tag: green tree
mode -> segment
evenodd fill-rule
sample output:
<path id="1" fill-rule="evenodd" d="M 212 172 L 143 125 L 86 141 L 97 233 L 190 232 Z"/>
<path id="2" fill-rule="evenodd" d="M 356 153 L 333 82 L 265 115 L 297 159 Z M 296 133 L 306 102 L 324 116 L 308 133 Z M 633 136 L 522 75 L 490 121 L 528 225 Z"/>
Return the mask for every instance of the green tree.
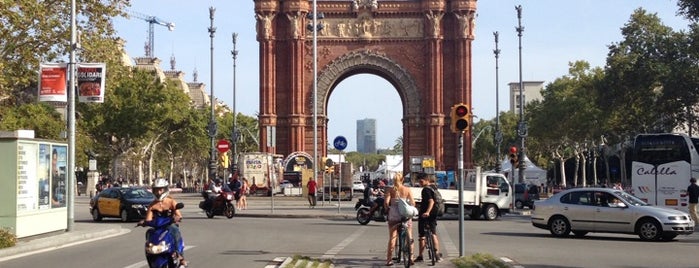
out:
<path id="1" fill-rule="evenodd" d="M 47 139 L 59 139 L 61 131 L 65 130 L 65 124 L 61 119 L 61 115 L 50 105 L 43 103 L 34 103 L 13 107 L 0 107 L 0 130 L 11 131 L 22 129 L 29 129 L 35 131 L 35 137 Z"/>
<path id="2" fill-rule="evenodd" d="M 699 21 L 699 1 L 693 0 L 678 0 L 677 4 L 679 8 L 678 14 L 682 15 L 686 18 L 695 22 Z"/>
<path id="3" fill-rule="evenodd" d="M 671 28 L 663 25 L 656 14 L 648 14 L 644 9 L 637 9 L 631 16 L 630 20 L 622 29 L 623 41 L 611 44 L 605 68 L 605 84 L 600 91 L 599 104 L 608 116 L 607 124 L 613 133 L 625 135 L 641 132 L 670 132 L 680 123 L 685 121 L 684 115 L 688 104 L 696 103 L 698 93 L 689 91 L 684 83 L 675 79 L 688 78 L 696 74 L 683 74 L 687 71 L 696 70 L 691 63 L 692 59 L 686 58 L 686 36 L 682 33 L 673 32 Z"/>

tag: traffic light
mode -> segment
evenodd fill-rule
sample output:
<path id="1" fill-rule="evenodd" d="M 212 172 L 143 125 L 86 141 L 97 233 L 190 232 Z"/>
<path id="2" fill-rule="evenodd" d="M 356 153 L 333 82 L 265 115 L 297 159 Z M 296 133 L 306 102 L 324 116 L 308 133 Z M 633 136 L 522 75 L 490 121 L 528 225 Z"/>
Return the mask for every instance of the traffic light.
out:
<path id="1" fill-rule="evenodd" d="M 219 156 L 219 166 L 225 169 L 226 168 L 228 168 L 229 164 L 229 159 L 227 153 L 220 153 Z"/>
<path id="2" fill-rule="evenodd" d="M 319 164 L 318 163 L 318 168 L 321 169 L 325 170 L 327 169 L 325 163 L 327 159 L 327 157 L 321 157 L 321 160 Z"/>
<path id="3" fill-rule="evenodd" d="M 511 164 L 512 164 L 513 170 L 514 170 L 515 165 L 518 161 L 517 151 L 517 147 L 513 146 L 511 147 L 510 148 L 510 152 L 509 156 Z"/>
<path id="4" fill-rule="evenodd" d="M 471 119 L 470 110 L 467 105 L 462 103 L 458 103 L 451 107 L 451 131 L 455 133 L 460 133 L 466 131 L 470 126 Z"/>

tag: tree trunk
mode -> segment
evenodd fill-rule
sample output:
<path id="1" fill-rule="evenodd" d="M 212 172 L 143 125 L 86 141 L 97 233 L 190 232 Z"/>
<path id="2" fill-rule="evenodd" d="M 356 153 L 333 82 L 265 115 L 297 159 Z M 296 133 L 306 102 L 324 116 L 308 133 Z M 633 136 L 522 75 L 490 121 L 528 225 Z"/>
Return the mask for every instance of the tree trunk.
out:
<path id="1" fill-rule="evenodd" d="M 573 186 L 576 187 L 578 186 L 578 181 L 579 173 L 578 175 L 579 169 L 579 165 L 580 161 L 579 156 L 577 153 L 574 158 L 575 158 L 575 164 L 574 173 Z"/>
<path id="2" fill-rule="evenodd" d="M 565 168 L 565 159 L 561 158 L 559 160 L 560 166 L 560 170 L 561 182 L 560 186 L 564 188 L 568 188 L 567 187 Z"/>
<path id="3" fill-rule="evenodd" d="M 584 154 L 585 153 L 581 153 L 580 161 L 581 161 L 581 171 L 582 186 L 585 187 L 586 187 L 587 183 L 586 162 L 586 158 Z"/>

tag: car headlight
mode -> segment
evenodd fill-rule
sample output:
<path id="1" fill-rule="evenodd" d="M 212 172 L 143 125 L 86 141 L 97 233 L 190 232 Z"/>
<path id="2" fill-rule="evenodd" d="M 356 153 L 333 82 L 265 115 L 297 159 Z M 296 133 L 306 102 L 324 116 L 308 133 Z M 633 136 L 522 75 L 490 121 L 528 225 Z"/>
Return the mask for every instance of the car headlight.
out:
<path id="1" fill-rule="evenodd" d="M 131 207 L 135 209 L 139 209 L 144 208 L 144 205 L 140 204 L 132 204 Z"/>
<path id="2" fill-rule="evenodd" d="M 684 216 L 668 216 L 668 219 L 672 221 L 681 220 L 685 220 L 688 218 Z"/>

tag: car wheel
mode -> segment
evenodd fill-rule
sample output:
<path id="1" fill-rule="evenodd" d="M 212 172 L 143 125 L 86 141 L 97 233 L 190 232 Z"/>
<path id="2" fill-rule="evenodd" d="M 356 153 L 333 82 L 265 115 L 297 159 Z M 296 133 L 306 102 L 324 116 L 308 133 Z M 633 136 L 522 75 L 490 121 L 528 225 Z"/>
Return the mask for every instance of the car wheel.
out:
<path id="1" fill-rule="evenodd" d="M 484 215 L 486 220 L 494 220 L 496 219 L 498 215 L 498 211 L 495 205 L 491 204 L 490 204 L 485 207 Z"/>
<path id="2" fill-rule="evenodd" d="M 123 222 L 128 222 L 129 219 L 127 210 L 125 209 L 123 209 L 120 214 L 121 220 Z"/>
<path id="3" fill-rule="evenodd" d="M 93 221 L 101 221 L 102 219 L 102 215 L 100 214 L 98 209 L 96 208 L 95 207 L 92 211 L 92 215 Z"/>
<path id="4" fill-rule="evenodd" d="M 659 223 L 652 219 L 645 219 L 640 222 L 637 226 L 637 232 L 639 236 L 642 240 L 649 241 L 660 240 L 662 237 L 662 229 Z"/>
<path id="5" fill-rule="evenodd" d="M 522 201 L 520 200 L 516 200 L 515 205 L 516 208 L 518 209 L 522 209 L 524 206 Z"/>
<path id="6" fill-rule="evenodd" d="M 561 216 L 558 216 L 551 219 L 549 225 L 550 230 L 551 234 L 557 237 L 564 237 L 569 235 L 571 231 L 569 222 L 565 218 Z"/>
<path id="7" fill-rule="evenodd" d="M 585 231 L 573 231 L 574 236 L 577 237 L 583 237 L 589 232 Z"/>

